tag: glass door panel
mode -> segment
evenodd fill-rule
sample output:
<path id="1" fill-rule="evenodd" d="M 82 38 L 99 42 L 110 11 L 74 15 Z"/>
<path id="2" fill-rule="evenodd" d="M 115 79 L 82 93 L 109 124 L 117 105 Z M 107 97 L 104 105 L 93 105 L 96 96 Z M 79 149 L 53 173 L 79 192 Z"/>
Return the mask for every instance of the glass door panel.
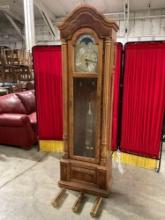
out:
<path id="1" fill-rule="evenodd" d="M 73 110 L 74 126 L 73 132 L 74 138 L 73 137 L 74 143 L 73 141 L 74 151 L 74 155 L 78 156 L 91 157 L 95 157 L 96 135 L 96 107 L 97 85 L 97 79 L 95 78 L 74 78 L 73 85 L 74 108 Z"/>

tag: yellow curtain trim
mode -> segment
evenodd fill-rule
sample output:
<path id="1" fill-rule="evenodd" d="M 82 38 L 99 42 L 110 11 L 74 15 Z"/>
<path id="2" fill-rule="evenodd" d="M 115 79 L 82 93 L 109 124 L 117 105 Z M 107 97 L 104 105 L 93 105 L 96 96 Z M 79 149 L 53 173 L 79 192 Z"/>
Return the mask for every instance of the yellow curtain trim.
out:
<path id="1" fill-rule="evenodd" d="M 133 165 L 139 167 L 149 169 L 156 169 L 158 166 L 158 160 L 150 158 L 147 158 L 139 156 L 126 153 L 121 152 L 119 153 L 120 155 L 120 159 L 121 163 L 129 165 Z M 119 161 L 118 152 L 114 152 L 113 155 L 113 160 L 117 161 L 118 163 Z"/>
<path id="2" fill-rule="evenodd" d="M 121 163 L 129 165 L 133 165 L 139 167 L 149 169 L 156 169 L 158 166 L 158 160 L 150 158 L 147 158 L 139 156 L 126 153 L 120 152 L 120 159 Z M 40 149 L 41 151 L 48 152 L 53 152 L 62 153 L 64 150 L 64 145 L 63 141 L 47 140 L 41 140 L 39 141 Z M 118 152 L 117 151 L 113 153 L 113 160 L 119 162 Z"/>
<path id="3" fill-rule="evenodd" d="M 39 141 L 40 149 L 41 151 L 48 152 L 53 152 L 62 153 L 64 150 L 64 145 L 63 141 L 47 140 L 41 140 Z"/>

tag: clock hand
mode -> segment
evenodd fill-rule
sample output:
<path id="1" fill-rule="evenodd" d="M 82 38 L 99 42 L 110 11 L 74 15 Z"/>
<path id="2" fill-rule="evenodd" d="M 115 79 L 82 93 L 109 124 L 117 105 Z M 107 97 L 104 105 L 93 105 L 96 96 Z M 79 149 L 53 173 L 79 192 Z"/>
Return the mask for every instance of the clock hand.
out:
<path id="1" fill-rule="evenodd" d="M 88 61 L 95 63 L 96 63 L 98 62 L 90 59 L 85 58 L 87 59 L 85 59 L 86 63 Z"/>

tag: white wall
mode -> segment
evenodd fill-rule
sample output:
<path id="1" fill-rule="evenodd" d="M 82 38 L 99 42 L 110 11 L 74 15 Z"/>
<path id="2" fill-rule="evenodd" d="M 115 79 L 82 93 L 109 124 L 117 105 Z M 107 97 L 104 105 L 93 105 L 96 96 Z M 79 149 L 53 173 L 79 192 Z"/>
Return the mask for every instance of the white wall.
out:
<path id="1" fill-rule="evenodd" d="M 148 11 L 144 11 L 140 12 L 130 13 L 130 17 L 128 29 L 128 35 L 125 34 L 125 28 L 124 21 L 122 20 L 118 21 L 119 29 L 119 31 L 117 35 L 117 40 L 120 42 L 124 43 L 128 41 L 141 41 L 160 40 L 165 40 L 165 9 L 160 9 L 162 10 L 154 10 L 149 13 Z M 147 16 L 152 16 L 152 18 L 143 18 L 142 20 L 142 17 L 146 17 Z M 137 17 L 141 17 L 141 19 L 134 19 Z"/>
<path id="2" fill-rule="evenodd" d="M 60 42 L 60 33 L 58 30 L 56 33 L 56 37 L 54 38 L 51 33 L 48 27 L 44 22 L 43 20 L 39 20 L 37 21 L 36 21 L 35 25 L 36 31 L 35 29 L 36 35 L 36 44 L 47 44 L 51 45 L 52 44 L 56 44 L 54 43 L 59 44 Z"/>

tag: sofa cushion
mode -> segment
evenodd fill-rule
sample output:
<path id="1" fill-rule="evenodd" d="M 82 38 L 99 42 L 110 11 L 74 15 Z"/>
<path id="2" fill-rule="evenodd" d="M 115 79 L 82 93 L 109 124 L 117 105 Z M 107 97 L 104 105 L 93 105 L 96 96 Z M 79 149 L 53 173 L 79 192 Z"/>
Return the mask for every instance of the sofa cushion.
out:
<path id="1" fill-rule="evenodd" d="M 36 112 L 34 112 L 29 115 L 28 116 L 31 124 L 36 124 L 37 123 Z"/>
<path id="2" fill-rule="evenodd" d="M 26 114 L 26 110 L 23 104 L 19 98 L 18 99 L 17 95 L 13 94 L 10 94 L 2 96 L 0 98 L 0 113 L 15 113 Z"/>
<path id="3" fill-rule="evenodd" d="M 32 90 L 28 90 L 30 91 L 27 91 L 15 94 L 20 98 L 20 99 L 25 107 L 26 109 L 27 114 L 29 114 L 33 112 L 35 112 L 35 98 L 34 91 Z"/>
<path id="4" fill-rule="evenodd" d="M 36 112 L 31 113 L 30 115 L 28 115 L 30 122 L 31 125 L 34 131 L 38 130 L 37 129 L 37 121 Z"/>
<path id="5" fill-rule="evenodd" d="M 28 123 L 30 123 L 28 116 L 23 114 L 19 114 L 3 113 L 5 114 L 0 114 L 0 127 L 4 126 L 5 127 L 21 127 Z"/>

